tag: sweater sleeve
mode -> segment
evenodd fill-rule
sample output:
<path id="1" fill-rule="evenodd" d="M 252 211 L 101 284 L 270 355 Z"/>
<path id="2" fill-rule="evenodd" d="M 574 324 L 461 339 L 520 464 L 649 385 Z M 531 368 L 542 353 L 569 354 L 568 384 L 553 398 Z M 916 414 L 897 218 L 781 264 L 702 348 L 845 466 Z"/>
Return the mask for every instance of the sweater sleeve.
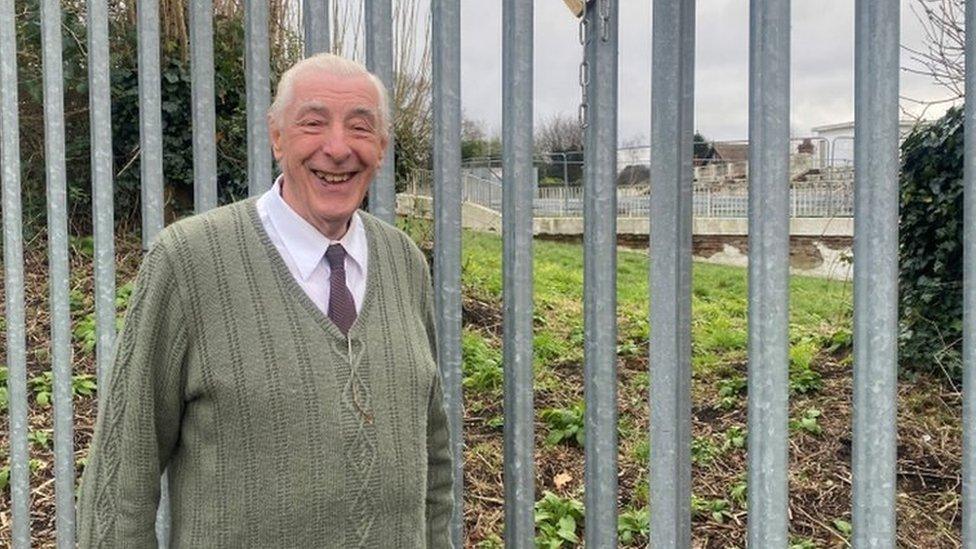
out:
<path id="1" fill-rule="evenodd" d="M 79 501 L 79 548 L 157 547 L 154 525 L 160 492 L 160 477 L 177 442 L 182 411 L 182 370 L 187 347 L 186 321 L 176 275 L 161 236 L 157 243 L 144 258 L 116 346 L 107 394 L 100 395 L 98 420 L 87 466 L 84 472 Z"/>
<path id="2" fill-rule="evenodd" d="M 435 376 L 430 392 L 428 407 L 427 438 L 428 460 L 426 511 L 426 535 L 428 548 L 451 548 L 450 524 L 453 512 L 453 464 L 447 415 L 445 411 L 439 371 Z M 429 276 L 424 276 L 424 303 L 426 326 L 432 354 L 436 361 L 437 354 L 435 321 L 431 287 Z"/>

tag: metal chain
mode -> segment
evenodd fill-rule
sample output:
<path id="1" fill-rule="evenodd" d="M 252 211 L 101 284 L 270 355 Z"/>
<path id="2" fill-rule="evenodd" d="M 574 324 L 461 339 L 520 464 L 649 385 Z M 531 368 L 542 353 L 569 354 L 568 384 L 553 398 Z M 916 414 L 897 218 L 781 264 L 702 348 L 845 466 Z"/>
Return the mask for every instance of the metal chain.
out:
<path id="1" fill-rule="evenodd" d="M 588 105 L 587 89 L 588 85 L 588 64 L 586 58 L 586 48 L 589 38 L 587 14 L 588 14 L 590 0 L 584 0 L 583 7 L 583 12 L 579 24 L 579 29 L 578 34 L 579 42 L 583 47 L 583 58 L 579 66 L 579 73 L 578 77 L 581 90 L 581 100 L 578 111 L 578 116 L 579 124 L 582 130 L 586 129 L 588 125 L 587 117 Z"/>

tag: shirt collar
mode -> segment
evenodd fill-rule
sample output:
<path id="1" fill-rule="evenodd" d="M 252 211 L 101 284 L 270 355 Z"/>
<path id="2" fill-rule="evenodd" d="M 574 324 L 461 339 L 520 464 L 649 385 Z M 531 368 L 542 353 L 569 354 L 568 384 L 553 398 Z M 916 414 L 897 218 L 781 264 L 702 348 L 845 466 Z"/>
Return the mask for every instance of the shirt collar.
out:
<path id="1" fill-rule="evenodd" d="M 340 240 L 333 241 L 326 237 L 291 208 L 281 197 L 281 185 L 284 177 L 279 175 L 272 188 L 267 191 L 266 196 L 267 213 L 287 250 L 294 260 L 303 280 L 307 281 L 314 270 L 323 259 L 326 249 L 333 243 L 342 244 L 348 256 L 362 271 L 366 261 L 367 250 L 365 230 L 358 212 L 353 213 L 349 228 Z"/>

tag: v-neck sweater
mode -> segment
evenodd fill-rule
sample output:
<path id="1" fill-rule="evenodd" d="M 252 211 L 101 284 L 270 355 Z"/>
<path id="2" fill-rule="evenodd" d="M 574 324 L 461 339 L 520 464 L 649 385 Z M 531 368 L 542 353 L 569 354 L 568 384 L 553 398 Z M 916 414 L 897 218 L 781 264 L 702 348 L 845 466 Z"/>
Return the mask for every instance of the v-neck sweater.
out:
<path id="1" fill-rule="evenodd" d="M 404 233 L 360 211 L 367 234 L 370 266 L 362 310 L 346 336 L 314 304 L 296 282 L 263 228 L 252 198 L 180 221 L 162 231 L 143 262 L 116 346 L 107 395 L 100 400 L 96 432 L 82 484 L 79 506 L 80 547 L 156 547 L 154 528 L 161 472 L 168 468 L 171 515 L 171 548 L 399 547 L 451 547 L 447 530 L 452 508 L 452 468 L 447 424 L 437 366 L 430 275 L 424 256 Z"/>

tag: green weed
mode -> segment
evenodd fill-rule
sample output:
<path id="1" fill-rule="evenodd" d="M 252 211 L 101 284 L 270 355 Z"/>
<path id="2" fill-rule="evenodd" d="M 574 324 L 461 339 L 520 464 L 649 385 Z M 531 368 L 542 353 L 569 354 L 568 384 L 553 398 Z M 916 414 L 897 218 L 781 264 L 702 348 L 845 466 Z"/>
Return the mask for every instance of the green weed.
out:
<path id="1" fill-rule="evenodd" d="M 745 394 L 747 387 L 747 380 L 744 376 L 738 375 L 734 375 L 720 380 L 716 382 L 718 390 L 719 402 L 719 407 L 726 410 L 734 408 L 739 404 L 741 396 Z"/>
<path id="2" fill-rule="evenodd" d="M 814 408 L 808 408 L 799 419 L 790 419 L 789 426 L 791 430 L 803 432 L 816 436 L 821 435 L 823 431 L 819 421 L 821 414 L 821 410 Z"/>
<path id="3" fill-rule="evenodd" d="M 744 476 L 739 476 L 729 490 L 729 499 L 741 507 L 746 505 L 748 485 Z"/>
<path id="4" fill-rule="evenodd" d="M 581 542 L 577 533 L 578 526 L 584 519 L 584 508 L 582 502 L 569 498 L 563 498 L 547 490 L 541 499 L 535 505 L 535 523 L 537 527 L 536 547 L 548 549 L 560 549 L 567 543 L 577 545 Z"/>
<path id="5" fill-rule="evenodd" d="M 721 448 L 715 445 L 709 437 L 701 436 L 694 437 L 691 443 L 691 457 L 692 463 L 702 466 L 706 466 L 712 463 L 722 452 Z"/>
<path id="6" fill-rule="evenodd" d="M 53 373 L 49 371 L 43 373 L 28 380 L 28 385 L 30 389 L 34 394 L 35 401 L 39 406 L 46 407 L 50 405 L 52 396 L 53 386 Z M 89 397 L 95 394 L 97 390 L 97 384 L 94 376 L 87 374 L 77 374 L 72 377 L 72 394 L 76 397 Z"/>
<path id="7" fill-rule="evenodd" d="M 503 371 L 501 365 L 502 358 L 499 350 L 489 345 L 482 336 L 472 330 L 464 330 L 462 334 L 463 388 L 478 392 L 499 392 L 503 384 Z"/>
<path id="8" fill-rule="evenodd" d="M 649 442 L 645 436 L 633 447 L 633 457 L 638 463 L 647 464 L 649 457 Z"/>
<path id="9" fill-rule="evenodd" d="M 710 499 L 700 498 L 693 494 L 691 504 L 692 513 L 697 516 L 705 517 L 715 522 L 723 523 L 728 519 L 732 517 L 730 504 L 728 500 L 720 498 Z"/>
<path id="10" fill-rule="evenodd" d="M 649 512 L 647 508 L 626 510 L 620 513 L 618 517 L 618 539 L 621 544 L 632 544 L 642 538 L 646 539 L 648 537 L 650 528 L 649 517 Z"/>
<path id="11" fill-rule="evenodd" d="M 546 439 L 546 443 L 553 446 L 562 442 L 574 442 L 581 447 L 585 445 L 585 406 L 584 402 L 579 402 L 568 408 L 558 408 L 543 410 L 540 417 L 547 425 L 549 429 L 549 434 Z"/>
<path id="12" fill-rule="evenodd" d="M 851 523 L 845 520 L 841 519 L 836 519 L 832 521 L 832 525 L 838 532 L 844 536 L 849 538 L 852 534 L 853 528 Z"/>
<path id="13" fill-rule="evenodd" d="M 51 430 L 31 430 L 28 434 L 28 441 L 35 446 L 42 449 L 46 449 L 50 448 L 52 440 L 51 437 Z"/>
<path id="14" fill-rule="evenodd" d="M 723 440 L 722 450 L 725 451 L 743 449 L 746 447 L 747 437 L 745 430 L 739 426 L 730 426 L 723 434 Z"/>
<path id="15" fill-rule="evenodd" d="M 790 541 L 789 549 L 816 549 L 818 547 L 812 539 L 808 538 L 792 537 Z"/>

